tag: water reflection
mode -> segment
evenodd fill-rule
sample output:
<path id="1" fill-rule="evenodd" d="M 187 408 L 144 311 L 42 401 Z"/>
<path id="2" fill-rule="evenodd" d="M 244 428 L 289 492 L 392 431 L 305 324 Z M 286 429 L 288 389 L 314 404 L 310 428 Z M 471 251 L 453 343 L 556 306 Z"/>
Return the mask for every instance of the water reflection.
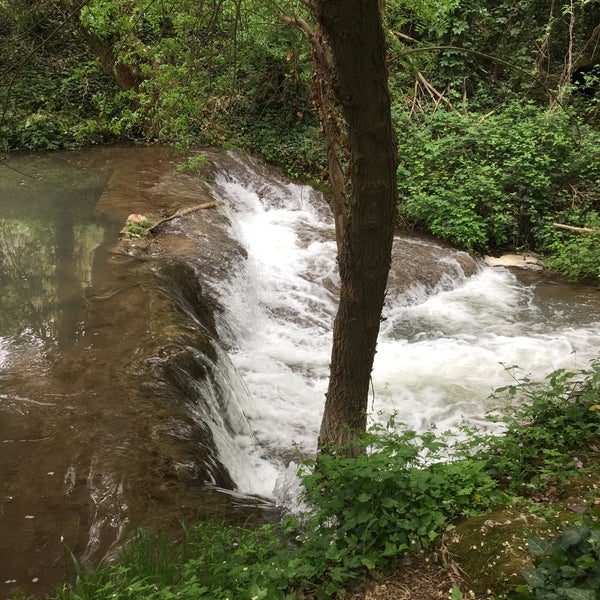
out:
<path id="1" fill-rule="evenodd" d="M 17 164 L 17 169 L 1 168 L 0 177 L 0 252 L 0 335 L 17 343 L 42 343 L 46 349 L 53 347 L 63 347 L 73 342 L 81 332 L 76 316 L 87 290 L 92 285 L 92 271 L 95 252 L 105 239 L 106 219 L 94 215 L 93 208 L 109 173 L 92 173 L 80 168 L 74 170 L 74 175 L 63 169 L 61 182 L 55 164 L 30 158 L 31 166 Z"/>
<path id="2" fill-rule="evenodd" d="M 249 520 L 252 510 L 221 488 L 234 485 L 217 456 L 211 430 L 192 409 L 199 403 L 193 383 L 209 369 L 195 360 L 189 349 L 210 347 L 209 328 L 200 324 L 207 309 L 186 252 L 175 260 L 161 251 L 136 254 L 118 243 L 118 233 L 129 212 L 147 212 L 159 216 L 196 201 L 198 187 L 191 178 L 174 181 L 183 190 L 178 196 L 171 185 L 157 185 L 173 168 L 173 151 L 163 148 L 99 148 L 86 151 L 9 157 L 10 168 L 0 161 L 0 600 L 6 599 L 15 586 L 29 593 L 48 593 L 60 579 L 74 576 L 66 546 L 87 568 L 102 558 L 118 540 L 129 523 L 171 522 L 174 517 L 194 518 L 202 514 Z M 263 513 L 262 502 L 256 501 L 258 519 Z"/>

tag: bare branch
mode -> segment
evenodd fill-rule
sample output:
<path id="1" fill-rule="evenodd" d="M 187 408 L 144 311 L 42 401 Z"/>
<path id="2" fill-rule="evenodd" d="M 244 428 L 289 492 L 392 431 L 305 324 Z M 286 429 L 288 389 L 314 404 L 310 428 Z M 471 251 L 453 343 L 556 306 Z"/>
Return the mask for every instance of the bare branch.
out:
<path id="1" fill-rule="evenodd" d="M 175 219 L 197 211 L 223 205 L 224 203 L 220 201 L 213 201 L 176 211 L 174 214 L 160 220 L 153 225 L 149 229 L 148 227 L 148 232 L 155 232 L 159 227 L 165 223 Z"/>
<path id="2" fill-rule="evenodd" d="M 591 233 L 600 231 L 600 229 L 596 228 L 580 227 L 572 226 L 554 222 L 553 226 L 557 228 L 582 233 Z"/>
<path id="3" fill-rule="evenodd" d="M 298 16 L 291 16 L 280 10 L 278 16 L 283 22 L 299 30 L 307 39 L 321 67 L 329 71 L 332 67 L 332 63 L 331 58 L 321 42 L 315 30 L 302 18 Z"/>

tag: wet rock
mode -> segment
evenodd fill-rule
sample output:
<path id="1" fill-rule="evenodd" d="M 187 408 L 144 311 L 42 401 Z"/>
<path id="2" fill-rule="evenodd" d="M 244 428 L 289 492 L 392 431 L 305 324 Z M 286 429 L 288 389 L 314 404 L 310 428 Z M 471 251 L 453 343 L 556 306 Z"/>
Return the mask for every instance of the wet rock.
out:
<path id="1" fill-rule="evenodd" d="M 425 297 L 442 290 L 451 289 L 456 286 L 458 282 L 464 281 L 478 272 L 481 267 L 481 263 L 467 253 L 423 236 L 411 236 L 404 234 L 395 236 L 392 254 L 392 267 L 388 281 L 388 291 L 397 296 L 405 295 L 410 302 L 415 301 L 413 290 L 418 286 L 420 295 Z"/>
<path id="2" fill-rule="evenodd" d="M 527 546 L 527 538 L 533 530 L 541 533 L 548 531 L 546 521 L 540 517 L 520 511 L 515 508 L 506 508 L 470 518 L 456 526 L 448 542 L 448 551 L 464 573 L 467 586 L 479 597 L 486 597 L 490 590 L 496 594 L 516 585 L 522 585 L 524 582 L 520 574 L 521 569 L 532 565 Z"/>
<path id="3" fill-rule="evenodd" d="M 483 257 L 484 262 L 490 266 L 517 267 L 535 269 L 542 269 L 538 256 L 533 253 L 526 253 L 528 252 L 520 254 L 506 254 L 496 257 L 487 255 Z"/>

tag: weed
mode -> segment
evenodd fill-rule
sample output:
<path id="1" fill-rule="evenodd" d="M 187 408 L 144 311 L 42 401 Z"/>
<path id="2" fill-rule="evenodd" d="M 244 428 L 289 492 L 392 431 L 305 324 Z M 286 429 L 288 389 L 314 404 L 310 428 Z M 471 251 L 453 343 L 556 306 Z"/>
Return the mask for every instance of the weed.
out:
<path id="1" fill-rule="evenodd" d="M 148 221 L 135 222 L 131 221 L 127 221 L 125 224 L 124 231 L 125 236 L 129 239 L 138 239 L 149 236 L 150 230 L 151 226 L 152 228 L 152 223 Z"/>

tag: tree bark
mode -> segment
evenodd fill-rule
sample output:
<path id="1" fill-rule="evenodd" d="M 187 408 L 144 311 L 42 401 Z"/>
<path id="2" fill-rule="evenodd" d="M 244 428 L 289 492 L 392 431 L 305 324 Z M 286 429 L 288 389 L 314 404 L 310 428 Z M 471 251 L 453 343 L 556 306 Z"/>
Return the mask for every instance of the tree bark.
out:
<path id="1" fill-rule="evenodd" d="M 344 116 L 349 157 L 343 193 L 346 205 L 343 220 L 342 235 L 338 239 L 338 260 L 341 284 L 339 308 L 334 325 L 329 384 L 319 438 L 319 449 L 325 450 L 334 446 L 347 445 L 365 432 L 370 380 L 390 264 L 396 213 L 397 192 L 396 187 L 397 147 L 391 119 L 384 37 L 378 0 L 314 0 L 313 8 L 324 39 L 331 52 L 332 60 L 330 84 Z"/>
<path id="2" fill-rule="evenodd" d="M 349 150 L 344 143 L 348 139 L 343 137 L 340 108 L 335 96 L 332 83 L 334 68 L 333 59 L 328 40 L 320 26 L 317 31 L 303 19 L 297 16 L 290 16 L 282 12 L 279 16 L 283 22 L 296 28 L 303 33 L 309 42 L 314 69 L 312 83 L 312 99 L 320 120 L 324 138 L 327 157 L 328 172 L 331 195 L 331 202 L 334 218 L 337 246 L 340 246 L 344 233 L 343 229 L 347 207 L 345 191 L 346 183 L 342 155 L 349 154 Z"/>
<path id="3" fill-rule="evenodd" d="M 87 29 L 81 28 L 91 50 L 98 58 L 104 70 L 109 77 L 113 78 L 115 82 L 122 91 L 137 90 L 144 80 L 138 65 L 127 65 L 118 61 L 118 57 L 115 53 L 112 40 L 105 41 L 91 33 Z"/>

